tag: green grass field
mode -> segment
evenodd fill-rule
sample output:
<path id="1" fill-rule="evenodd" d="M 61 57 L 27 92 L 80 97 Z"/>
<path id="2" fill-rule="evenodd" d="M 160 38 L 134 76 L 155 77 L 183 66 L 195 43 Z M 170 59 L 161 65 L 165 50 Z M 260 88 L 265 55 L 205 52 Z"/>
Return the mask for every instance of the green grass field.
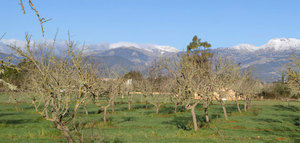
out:
<path id="1" fill-rule="evenodd" d="M 232 102 L 227 102 L 227 109 L 229 114 L 229 120 L 225 121 L 223 117 L 221 106 L 216 103 L 210 107 L 209 112 L 212 121 L 208 124 L 204 123 L 204 115 L 200 104 L 197 109 L 197 114 L 199 129 L 197 132 L 193 132 L 191 113 L 185 110 L 182 110 L 176 114 L 173 113 L 173 108 L 171 104 L 164 105 L 160 110 L 159 115 L 155 114 L 155 109 L 151 105 L 149 109 L 145 109 L 144 103 L 139 102 L 140 100 L 136 99 L 131 111 L 128 111 L 126 102 L 118 101 L 113 114 L 110 109 L 108 117 L 109 122 L 104 124 L 102 120 L 103 115 L 98 113 L 98 108 L 93 105 L 88 105 L 89 115 L 84 114 L 84 110 L 80 110 L 78 117 L 70 126 L 73 137 L 77 138 L 82 137 L 85 142 L 123 142 L 127 143 L 136 142 L 168 142 L 172 143 L 177 142 L 293 142 L 296 138 L 300 139 L 300 102 L 291 102 L 289 107 L 286 102 L 274 101 L 255 101 L 251 111 L 238 113 L 234 103 Z M 0 143 L 11 142 L 66 142 L 64 136 L 56 129 L 52 123 L 41 118 L 34 110 L 33 104 L 23 102 L 16 105 L 8 102 L 8 95 L 0 95 Z M 74 125 L 80 130 L 81 136 L 75 132 Z"/>

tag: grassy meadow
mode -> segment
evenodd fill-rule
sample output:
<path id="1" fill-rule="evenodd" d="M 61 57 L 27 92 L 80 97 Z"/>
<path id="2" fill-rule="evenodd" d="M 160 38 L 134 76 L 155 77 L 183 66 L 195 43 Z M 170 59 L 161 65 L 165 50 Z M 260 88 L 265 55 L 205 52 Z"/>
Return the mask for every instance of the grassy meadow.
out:
<path id="1" fill-rule="evenodd" d="M 278 101 L 253 101 L 253 106 L 249 112 L 238 113 L 234 102 L 226 101 L 227 110 L 229 117 L 228 121 L 224 120 L 221 106 L 217 102 L 209 108 L 211 123 L 205 124 L 203 110 L 199 104 L 196 112 L 198 120 L 199 130 L 196 132 L 193 131 L 191 112 L 180 108 L 177 114 L 174 113 L 172 104 L 166 104 L 161 107 L 159 114 L 155 114 L 155 108 L 149 105 L 149 109 L 145 109 L 145 103 L 141 101 L 140 97 L 136 97 L 132 106 L 132 110 L 128 111 L 126 100 L 118 99 L 115 108 L 115 112 L 109 111 L 107 123 L 103 123 L 103 115 L 101 110 L 96 106 L 92 104 L 88 105 L 89 114 L 87 116 L 82 108 L 76 119 L 70 127 L 73 137 L 82 138 L 84 142 L 111 142 L 115 143 L 150 142 L 172 143 L 179 142 L 293 142 L 296 138 L 300 139 L 300 102 L 291 102 L 289 106 L 286 102 Z M 0 100 L 0 142 L 4 143 L 9 142 L 67 142 L 64 136 L 54 127 L 53 123 L 46 121 L 38 114 L 34 110 L 33 105 L 29 102 L 22 99 L 22 96 L 18 96 L 20 103 L 16 104 L 8 102 L 9 96 L 1 93 Z"/>

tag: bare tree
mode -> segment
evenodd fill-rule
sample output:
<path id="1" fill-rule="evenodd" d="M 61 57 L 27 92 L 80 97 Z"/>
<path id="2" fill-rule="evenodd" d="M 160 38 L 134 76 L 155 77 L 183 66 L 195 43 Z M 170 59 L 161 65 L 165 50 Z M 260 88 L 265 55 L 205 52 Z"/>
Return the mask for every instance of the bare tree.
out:
<path id="1" fill-rule="evenodd" d="M 241 96 L 244 100 L 244 111 L 247 111 L 251 106 L 251 100 L 255 98 L 261 90 L 262 88 L 262 84 L 257 80 L 252 77 L 252 69 L 248 70 L 245 70 L 242 75 L 242 81 L 241 86 L 239 90 L 241 91 L 239 91 L 241 95 Z"/>
<path id="2" fill-rule="evenodd" d="M 40 16 L 39 12 L 33 3 L 32 0 L 24 0 L 27 1 L 27 3 L 31 10 L 34 11 L 35 16 L 37 17 L 40 24 L 41 29 L 42 33 L 42 36 L 44 36 L 44 32 L 45 33 L 43 24 L 51 20 L 52 19 L 46 19 Z M 23 0 L 19 0 L 19 3 L 22 9 L 24 15 L 26 12 L 25 8 L 24 3 L 27 4 L 24 2 L 23 1 Z"/>
<path id="3" fill-rule="evenodd" d="M 166 84 L 167 93 L 170 93 L 168 94 L 170 99 L 170 100 L 174 105 L 174 113 L 177 113 L 177 110 L 178 106 L 182 105 L 182 96 L 180 96 L 178 95 L 179 91 L 179 88 L 177 84 L 176 78 L 175 78 L 172 76 L 168 78 L 166 83 L 165 86 Z"/>
<path id="4" fill-rule="evenodd" d="M 131 110 L 131 106 L 133 99 L 133 95 L 138 91 L 140 91 L 142 86 L 140 84 L 142 83 L 143 77 L 139 72 L 135 71 L 131 71 L 127 73 L 123 76 L 124 80 L 124 83 L 122 85 L 122 96 L 126 95 L 127 100 L 128 104 L 128 110 Z"/>
<path id="5" fill-rule="evenodd" d="M 149 95 L 151 92 L 152 91 L 151 86 L 149 83 L 150 82 L 145 79 L 142 80 L 137 82 L 139 82 L 139 88 L 141 93 L 144 98 L 145 102 L 145 109 L 148 109 L 149 101 Z"/>
<path id="6" fill-rule="evenodd" d="M 55 43 L 55 38 L 52 45 L 46 44 L 37 46 L 35 43 L 30 40 L 30 36 L 26 35 L 26 44 L 25 48 L 19 47 L 15 45 L 9 45 L 15 52 L 23 57 L 34 65 L 34 68 L 29 72 L 33 73 L 28 77 L 32 83 L 31 86 L 34 86 L 34 92 L 40 96 L 32 98 L 35 106 L 35 110 L 45 119 L 54 123 L 55 127 L 59 130 L 62 131 L 69 142 L 75 142 L 67 126 L 76 116 L 78 109 L 88 96 L 90 84 L 89 78 L 90 74 L 88 69 L 88 65 L 83 60 L 82 50 L 75 50 L 75 44 L 70 39 L 67 43 L 68 50 L 66 52 L 64 57 L 58 57 L 54 55 L 53 50 Z"/>
<path id="7" fill-rule="evenodd" d="M 216 100 L 221 104 L 223 111 L 225 119 L 228 120 L 228 117 L 226 109 L 225 102 L 226 100 L 234 98 L 231 94 L 233 91 L 232 89 L 234 85 L 236 80 L 234 76 L 235 72 L 236 65 L 231 61 L 224 58 L 219 58 L 221 57 L 217 58 L 216 59 L 214 65 L 215 68 L 213 68 L 213 74 L 211 75 L 212 79 L 213 80 L 211 80 L 214 86 L 214 95 Z"/>
<path id="8" fill-rule="evenodd" d="M 100 76 L 97 74 L 98 76 L 95 77 L 95 83 L 91 88 L 90 92 L 92 95 L 94 103 L 99 107 L 104 110 L 103 115 L 103 121 L 106 122 L 107 122 L 107 110 L 110 106 L 114 106 L 114 103 L 118 95 L 120 95 L 122 90 L 121 90 L 123 82 L 123 80 L 115 70 L 115 73 L 113 69 L 109 69 L 108 71 L 104 73 L 105 75 Z"/>
<path id="9" fill-rule="evenodd" d="M 198 128 L 197 124 L 197 120 L 195 112 L 195 108 L 201 101 L 205 101 L 205 105 L 206 109 L 208 109 L 209 104 L 211 100 L 211 93 L 212 89 L 210 84 L 211 64 L 212 53 L 210 53 L 208 49 L 211 45 L 206 42 L 201 42 L 201 39 L 198 39 L 197 36 L 194 36 L 192 41 L 187 47 L 187 53 L 184 54 L 177 59 L 173 60 L 165 59 L 163 63 L 164 67 L 171 75 L 176 81 L 178 87 L 177 94 L 182 99 L 183 103 L 187 109 L 191 111 L 194 128 L 196 132 Z M 205 110 L 206 112 L 207 122 L 209 122 L 208 111 L 209 110 Z M 200 48 L 203 47 L 203 49 Z"/>

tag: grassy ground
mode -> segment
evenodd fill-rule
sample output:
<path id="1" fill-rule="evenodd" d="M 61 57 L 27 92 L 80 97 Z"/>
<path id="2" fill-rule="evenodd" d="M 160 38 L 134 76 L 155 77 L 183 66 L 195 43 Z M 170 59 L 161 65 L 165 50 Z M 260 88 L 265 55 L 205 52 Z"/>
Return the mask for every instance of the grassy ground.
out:
<path id="1" fill-rule="evenodd" d="M 127 111 L 127 104 L 120 101 L 119 100 L 114 113 L 109 112 L 109 122 L 104 124 L 102 120 L 103 114 L 99 112 L 97 107 L 93 105 L 88 105 L 89 115 L 85 115 L 82 109 L 76 121 L 70 127 L 73 137 L 79 137 L 72 126 L 76 125 L 81 130 L 82 138 L 87 142 L 124 142 L 128 143 L 135 142 L 194 142 L 293 142 L 295 138 L 300 139 L 300 102 L 292 102 L 289 107 L 286 102 L 272 101 L 255 101 L 251 111 L 239 114 L 233 102 L 227 102 L 227 108 L 229 115 L 229 120 L 225 121 L 223 117 L 222 110 L 218 103 L 210 107 L 209 112 L 212 121 L 209 125 L 204 123 L 203 112 L 200 105 L 197 109 L 197 114 L 198 122 L 200 129 L 196 132 L 193 131 L 191 115 L 189 111 L 182 110 L 176 114 L 173 113 L 173 107 L 169 104 L 163 106 L 160 110 L 159 115 L 155 114 L 155 109 L 151 105 L 149 109 L 144 109 L 144 103 L 139 103 L 137 98 L 131 111 Z M 55 129 L 53 124 L 41 118 L 34 110 L 33 106 L 28 103 L 20 103 L 17 105 L 8 103 L 8 95 L 0 95 L 0 142 L 66 142 L 65 138 Z"/>

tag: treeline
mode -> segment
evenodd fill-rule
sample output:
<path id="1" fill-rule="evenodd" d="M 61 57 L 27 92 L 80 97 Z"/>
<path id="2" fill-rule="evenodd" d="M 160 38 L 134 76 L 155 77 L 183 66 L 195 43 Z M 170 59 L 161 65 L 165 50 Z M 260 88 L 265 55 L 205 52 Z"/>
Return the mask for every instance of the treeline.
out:
<path id="1" fill-rule="evenodd" d="M 289 87 L 287 83 L 278 82 L 275 82 L 271 83 L 265 84 L 263 90 L 262 88 L 262 92 L 257 95 L 262 99 L 272 99 L 283 100 L 294 99 L 298 99 L 300 98 L 300 94 L 298 93 L 299 94 L 292 93 L 290 88 Z"/>
<path id="2" fill-rule="evenodd" d="M 210 50 L 211 45 L 207 42 L 203 42 L 197 36 L 193 37 L 192 42 L 188 45 L 185 53 L 177 57 L 171 58 L 170 57 L 158 60 L 149 68 L 145 76 L 136 71 L 132 71 L 123 75 L 122 68 L 108 69 L 100 65 L 88 62 L 84 55 L 84 48 L 79 49 L 74 42 L 69 40 L 66 45 L 68 49 L 63 56 L 58 57 L 52 52 L 55 47 L 55 43 L 40 45 L 36 45 L 30 40 L 30 36 L 26 36 L 27 44 L 23 47 L 10 46 L 17 54 L 23 57 L 23 61 L 17 65 L 13 65 L 6 61 L 1 60 L 1 72 L 0 74 L 2 91 L 7 91 L 18 92 L 32 95 L 27 97 L 31 100 L 35 110 L 44 119 L 54 123 L 55 127 L 63 133 L 69 142 L 76 142 L 70 131 L 69 127 L 73 120 L 77 117 L 78 109 L 83 108 L 88 115 L 88 104 L 93 104 L 99 107 L 103 111 L 103 121 L 107 122 L 107 112 L 110 107 L 113 113 L 116 105 L 116 99 L 120 98 L 126 99 L 128 106 L 128 110 L 132 110 L 131 106 L 134 96 L 139 95 L 144 97 L 145 108 L 147 109 L 149 104 L 155 106 L 155 113 L 159 114 L 160 107 L 168 102 L 174 105 L 174 113 L 178 113 L 178 107 L 182 107 L 191 112 L 194 130 L 198 130 L 197 116 L 195 112 L 197 106 L 201 106 L 203 110 L 206 122 L 210 122 L 209 114 L 210 114 L 209 108 L 214 101 L 219 104 L 222 108 L 225 120 L 229 120 L 226 109 L 226 100 L 234 100 L 236 104 L 238 112 L 242 112 L 239 103 L 244 103 L 244 112 L 248 111 L 251 107 L 251 100 L 258 98 L 264 91 L 264 85 L 258 80 L 252 77 L 252 69 L 242 71 L 238 65 L 227 59 L 213 54 Z M 287 66 L 286 72 L 288 79 L 284 84 L 289 90 L 288 98 L 299 93 L 299 66 L 298 59 L 293 59 L 290 65 Z"/>

